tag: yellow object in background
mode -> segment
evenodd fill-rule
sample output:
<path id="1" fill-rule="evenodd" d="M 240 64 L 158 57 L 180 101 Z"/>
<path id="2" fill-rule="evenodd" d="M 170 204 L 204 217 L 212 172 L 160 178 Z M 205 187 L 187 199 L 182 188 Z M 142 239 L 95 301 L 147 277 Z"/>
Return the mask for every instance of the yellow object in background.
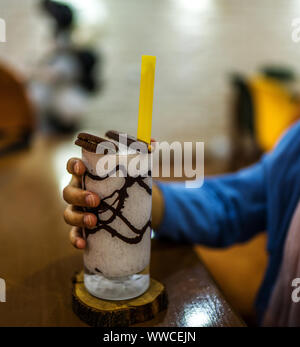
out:
<path id="1" fill-rule="evenodd" d="M 150 144 L 151 140 L 152 115 L 154 87 L 155 69 L 156 57 L 152 56 L 142 55 L 141 76 L 140 90 L 139 111 L 138 123 L 137 138 L 149 144 Z"/>
<path id="2" fill-rule="evenodd" d="M 297 118 L 297 111 L 299 108 L 299 102 L 294 101 L 291 96 L 281 83 L 277 80 L 269 77 L 258 76 L 248 81 L 253 99 L 254 111 L 254 123 L 256 138 L 256 140 L 260 147 L 264 151 L 268 151 L 272 149 L 281 135 Z"/>

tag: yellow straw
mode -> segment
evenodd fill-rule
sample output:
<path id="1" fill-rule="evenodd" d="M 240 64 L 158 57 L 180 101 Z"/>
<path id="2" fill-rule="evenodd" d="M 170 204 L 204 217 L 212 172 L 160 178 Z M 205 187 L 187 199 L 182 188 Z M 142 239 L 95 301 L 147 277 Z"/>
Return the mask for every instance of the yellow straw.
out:
<path id="1" fill-rule="evenodd" d="M 142 55 L 141 76 L 140 90 L 139 109 L 138 125 L 137 136 L 138 139 L 150 144 L 151 140 L 152 113 L 153 103 L 154 82 L 156 57 L 152 56 Z"/>

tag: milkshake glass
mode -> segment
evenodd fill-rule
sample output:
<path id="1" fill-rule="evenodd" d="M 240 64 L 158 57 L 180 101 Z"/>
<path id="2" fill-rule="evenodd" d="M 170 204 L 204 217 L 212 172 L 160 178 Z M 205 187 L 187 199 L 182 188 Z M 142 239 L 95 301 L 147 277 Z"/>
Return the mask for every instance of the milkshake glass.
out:
<path id="1" fill-rule="evenodd" d="M 116 172 L 117 177 L 111 177 L 111 174 L 103 174 L 99 160 L 104 158 L 105 154 L 99 154 L 82 148 L 82 159 L 87 169 L 82 182 L 83 188 L 98 194 L 101 200 L 98 207 L 85 210 L 94 213 L 97 217 L 97 226 L 93 229 L 83 229 L 87 245 L 84 254 L 84 284 L 89 293 L 101 299 L 114 300 L 124 300 L 139 296 L 147 290 L 150 282 L 149 269 L 151 238 L 152 179 L 150 174 L 144 177 L 140 175 L 135 177 L 130 175 L 128 171 L 124 174 L 124 158 L 128 163 L 140 154 L 129 154 L 115 153 L 115 165 L 110 173 Z M 119 177 L 122 171 L 125 177 Z"/>

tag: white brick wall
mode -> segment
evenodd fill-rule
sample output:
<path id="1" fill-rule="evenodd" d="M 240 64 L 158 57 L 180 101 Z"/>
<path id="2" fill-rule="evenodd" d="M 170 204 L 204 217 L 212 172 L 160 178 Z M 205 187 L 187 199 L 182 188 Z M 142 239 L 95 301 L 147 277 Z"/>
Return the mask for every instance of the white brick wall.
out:
<path id="1" fill-rule="evenodd" d="M 209 145 L 215 136 L 227 135 L 228 129 L 230 90 L 227 77 L 231 71 L 250 73 L 263 63 L 284 63 L 299 70 L 300 60 L 300 45 L 293 42 L 291 38 L 291 23 L 293 18 L 300 17 L 300 1 L 280 0 L 150 0 L 100 0 L 107 9 L 108 17 L 105 32 L 99 39 L 98 44 L 105 56 L 105 74 L 106 86 L 101 95 L 92 100 L 86 119 L 86 129 L 94 129 L 101 132 L 109 128 L 115 128 L 133 133 L 136 131 L 138 107 L 140 58 L 143 53 L 157 55 L 157 67 L 153 127 L 153 134 L 157 139 L 204 140 Z M 32 65 L 50 47 L 47 39 L 49 23 L 42 19 L 35 7 L 36 0 L 0 0 L 0 14 L 7 22 L 7 43 L 0 46 L 0 56 L 27 73 Z"/>

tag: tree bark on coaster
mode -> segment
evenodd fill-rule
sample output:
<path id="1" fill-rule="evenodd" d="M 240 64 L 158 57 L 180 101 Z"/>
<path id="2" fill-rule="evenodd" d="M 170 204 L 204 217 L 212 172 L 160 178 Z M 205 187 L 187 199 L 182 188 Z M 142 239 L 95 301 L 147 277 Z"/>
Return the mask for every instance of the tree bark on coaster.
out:
<path id="1" fill-rule="evenodd" d="M 80 319 L 89 325 L 95 327 L 123 327 L 153 319 L 156 315 L 167 307 L 167 296 L 164 285 L 157 281 L 151 278 L 149 289 L 142 295 L 136 298 L 118 301 L 111 301 L 99 299 L 89 294 L 84 285 L 83 280 L 83 272 L 75 274 L 73 281 L 72 304 L 73 310 Z"/>

